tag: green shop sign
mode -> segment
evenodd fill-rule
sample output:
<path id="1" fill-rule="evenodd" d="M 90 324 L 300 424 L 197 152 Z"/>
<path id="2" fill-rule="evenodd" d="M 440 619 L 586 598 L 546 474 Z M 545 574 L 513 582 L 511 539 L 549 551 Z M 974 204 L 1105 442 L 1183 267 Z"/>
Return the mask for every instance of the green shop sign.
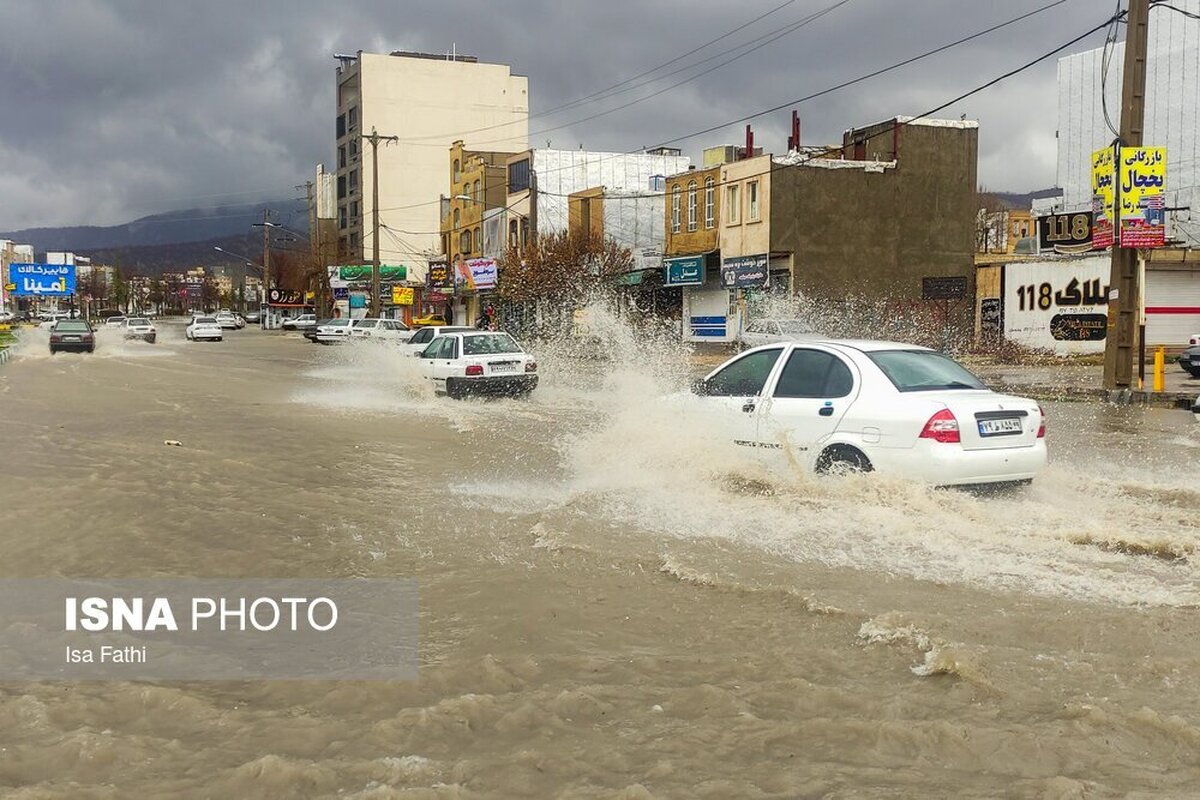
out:
<path id="1" fill-rule="evenodd" d="M 372 265 L 344 265 L 339 267 L 339 279 L 347 281 L 368 281 L 372 279 Z M 379 270 L 380 281 L 403 281 L 407 279 L 407 268 L 403 265 L 380 265 Z"/>

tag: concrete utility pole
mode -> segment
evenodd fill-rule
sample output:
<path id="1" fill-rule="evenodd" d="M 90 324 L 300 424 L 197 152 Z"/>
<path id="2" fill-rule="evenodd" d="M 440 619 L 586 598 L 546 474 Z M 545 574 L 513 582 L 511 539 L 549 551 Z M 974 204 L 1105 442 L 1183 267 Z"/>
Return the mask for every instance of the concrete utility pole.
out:
<path id="1" fill-rule="evenodd" d="M 398 142 L 399 136 L 380 136 L 373 127 L 370 135 L 362 137 L 370 142 L 372 147 L 372 215 L 373 219 L 372 248 L 372 260 L 371 317 L 380 317 L 380 273 L 379 240 L 380 223 L 379 219 L 378 170 L 378 163 L 377 150 L 379 142 L 392 143 Z"/>
<path id="2" fill-rule="evenodd" d="M 310 250 L 314 267 L 313 272 L 318 268 L 323 270 L 324 265 L 320 264 L 320 237 L 319 224 L 317 219 L 313 181 L 309 180 L 302 186 L 295 187 L 306 189 L 309 226 L 309 232 Z M 310 277 L 308 285 L 313 287 L 314 297 L 314 308 L 319 318 L 322 312 L 320 290 L 321 282 L 319 278 L 315 280 Z"/>
<path id="3" fill-rule="evenodd" d="M 1132 248 L 1121 247 L 1119 241 L 1114 241 L 1111 254 L 1110 291 L 1117 290 L 1115 299 L 1110 293 L 1109 324 L 1106 339 L 1104 374 L 1105 388 L 1110 391 L 1128 390 L 1132 384 L 1133 364 L 1140 298 L 1138 251 Z M 1148 30 L 1149 0 L 1129 0 L 1123 72 L 1120 135 L 1117 144 L 1117 171 L 1114 200 L 1114 224 L 1119 238 L 1120 220 L 1120 147 L 1140 147 L 1143 143 L 1144 108 Z"/>

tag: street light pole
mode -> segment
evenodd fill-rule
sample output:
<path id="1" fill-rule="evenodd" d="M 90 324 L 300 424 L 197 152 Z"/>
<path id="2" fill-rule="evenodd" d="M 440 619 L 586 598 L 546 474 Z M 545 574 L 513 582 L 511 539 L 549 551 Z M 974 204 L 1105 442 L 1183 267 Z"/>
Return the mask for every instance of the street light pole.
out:
<path id="1" fill-rule="evenodd" d="M 253 223 L 251 227 L 261 227 L 263 231 L 263 295 L 265 311 L 261 310 L 260 327 L 265 330 L 270 328 L 270 306 L 269 302 L 270 284 L 270 250 L 269 229 L 282 227 L 281 225 L 269 221 L 269 209 L 263 209 L 264 221 L 260 223 Z"/>

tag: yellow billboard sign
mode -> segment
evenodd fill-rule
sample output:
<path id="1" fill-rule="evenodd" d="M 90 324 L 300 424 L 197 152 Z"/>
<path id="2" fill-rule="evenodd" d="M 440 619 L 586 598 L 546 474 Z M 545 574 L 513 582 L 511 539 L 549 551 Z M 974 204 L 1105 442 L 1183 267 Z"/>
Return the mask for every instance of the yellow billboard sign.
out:
<path id="1" fill-rule="evenodd" d="M 395 305 L 413 305 L 414 299 L 414 289 L 410 287 L 392 286 L 392 303 Z"/>
<path id="2" fill-rule="evenodd" d="M 1093 217 L 1092 248 L 1105 249 L 1114 243 L 1115 217 L 1114 211 L 1116 166 L 1115 161 L 1115 148 L 1109 146 L 1093 152 L 1091 157 L 1092 171 Z"/>
<path id="3" fill-rule="evenodd" d="M 1122 147 L 1120 151 L 1119 170 L 1119 242 L 1122 247 L 1137 248 L 1163 247 L 1165 240 L 1165 207 L 1166 147 Z"/>

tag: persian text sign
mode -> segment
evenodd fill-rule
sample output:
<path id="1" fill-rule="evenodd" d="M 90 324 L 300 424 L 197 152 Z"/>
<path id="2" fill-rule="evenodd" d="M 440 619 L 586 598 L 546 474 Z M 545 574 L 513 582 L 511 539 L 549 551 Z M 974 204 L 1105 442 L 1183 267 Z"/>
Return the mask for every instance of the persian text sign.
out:
<path id="1" fill-rule="evenodd" d="M 460 261 L 456 264 L 457 270 L 456 279 L 459 285 L 469 290 L 493 289 L 497 284 L 498 278 L 498 267 L 494 259 L 469 259 L 464 261 Z"/>
<path id="2" fill-rule="evenodd" d="M 338 277 L 346 281 L 359 282 L 372 280 L 372 265 L 345 265 L 338 267 Z M 402 281 L 407 279 L 407 268 L 403 265 L 380 265 L 379 270 L 380 280 L 389 281 Z"/>
<path id="3" fill-rule="evenodd" d="M 72 265 L 29 263 L 12 263 L 9 268 L 9 278 L 14 287 L 11 291 L 15 296 L 30 296 L 61 297 L 76 294 L 76 267 Z"/>
<path id="4" fill-rule="evenodd" d="M 137 579 L 121 580 L 16 579 L 0 581 L 0 680 L 219 680 L 323 678 L 344 679 L 407 679 L 416 677 L 417 650 L 416 583 L 402 580 L 312 579 L 254 580 Z"/>
<path id="5" fill-rule="evenodd" d="M 751 256 L 735 257 L 723 259 L 721 267 L 721 285 L 726 288 L 761 288 L 767 285 L 769 275 L 768 271 L 769 257 L 765 254 Z"/>
<path id="6" fill-rule="evenodd" d="M 1165 242 L 1165 210 L 1164 190 L 1166 174 L 1166 147 L 1123 147 L 1120 151 L 1119 175 L 1120 219 L 1119 244 L 1124 248 L 1147 248 L 1162 247 Z"/>
<path id="7" fill-rule="evenodd" d="M 392 286 L 391 293 L 391 302 L 395 305 L 413 305 L 414 299 L 414 289 L 410 287 Z"/>
<path id="8" fill-rule="evenodd" d="M 662 285 L 671 287 L 682 286 L 697 286 L 703 284 L 705 268 L 705 257 L 701 255 L 665 259 L 665 279 Z"/>
<path id="9" fill-rule="evenodd" d="M 1114 239 L 1114 210 L 1115 152 L 1113 147 L 1106 147 L 1092 152 L 1092 190 L 1093 198 L 1092 205 L 1093 219 L 1092 246 L 1096 249 L 1104 249 L 1112 246 Z"/>

